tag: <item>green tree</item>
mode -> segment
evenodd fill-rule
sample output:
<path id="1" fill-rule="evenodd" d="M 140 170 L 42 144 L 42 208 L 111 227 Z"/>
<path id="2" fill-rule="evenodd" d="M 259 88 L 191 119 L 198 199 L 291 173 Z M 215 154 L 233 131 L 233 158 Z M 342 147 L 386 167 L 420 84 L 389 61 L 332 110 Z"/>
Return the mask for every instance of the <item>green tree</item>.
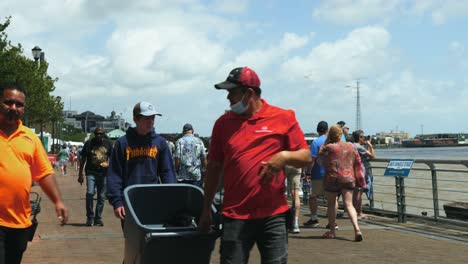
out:
<path id="1" fill-rule="evenodd" d="M 86 135 L 87 134 L 83 133 L 82 129 L 75 128 L 73 125 L 65 124 L 62 127 L 61 131 L 63 140 L 66 141 L 84 142 Z"/>
<path id="2" fill-rule="evenodd" d="M 39 131 L 41 127 L 49 127 L 54 122 L 60 121 L 62 117 L 63 104 L 59 97 L 51 95 L 55 88 L 55 83 L 59 79 L 50 77 L 47 72 L 48 68 L 48 64 L 45 60 L 41 60 L 37 63 L 33 60 L 23 55 L 23 49 L 21 44 L 14 45 L 10 41 L 5 31 L 10 24 L 11 17 L 7 17 L 5 22 L 0 24 L 0 82 L 17 83 L 23 85 L 26 91 L 26 107 L 24 119 L 25 125 L 36 128 L 36 131 Z"/>

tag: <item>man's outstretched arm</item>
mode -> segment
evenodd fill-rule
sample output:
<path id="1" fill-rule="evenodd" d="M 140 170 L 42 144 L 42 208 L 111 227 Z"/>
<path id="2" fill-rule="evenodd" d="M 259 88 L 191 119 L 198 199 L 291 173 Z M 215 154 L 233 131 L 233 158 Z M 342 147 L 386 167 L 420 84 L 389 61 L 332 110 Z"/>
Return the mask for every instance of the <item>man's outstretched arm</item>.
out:
<path id="1" fill-rule="evenodd" d="M 54 204 L 55 206 L 57 216 L 60 220 L 62 224 L 65 224 L 68 220 L 68 210 L 63 203 L 55 178 L 51 173 L 40 180 L 38 183 L 44 192 Z"/>

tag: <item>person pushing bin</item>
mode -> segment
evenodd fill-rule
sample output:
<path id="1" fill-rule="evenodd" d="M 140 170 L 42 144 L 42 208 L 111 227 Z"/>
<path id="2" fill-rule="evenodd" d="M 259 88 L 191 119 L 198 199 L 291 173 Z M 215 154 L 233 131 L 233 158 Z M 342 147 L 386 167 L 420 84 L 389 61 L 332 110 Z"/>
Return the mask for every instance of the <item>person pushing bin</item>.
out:
<path id="1" fill-rule="evenodd" d="M 127 215 L 124 199 L 124 194 L 123 190 L 127 187 L 137 184 L 143 184 L 176 183 L 176 179 L 171 154 L 166 140 L 155 132 L 154 127 L 154 121 L 156 116 L 161 116 L 161 114 L 157 113 L 153 105 L 147 102 L 138 102 L 133 109 L 133 117 L 136 127 L 131 127 L 127 130 L 126 135 L 117 140 L 112 151 L 107 172 L 107 196 L 108 200 L 114 209 L 114 215 L 123 222 L 121 222 L 125 237 L 128 237 L 125 227 L 125 222 Z M 164 203 L 169 200 L 157 200 L 150 203 Z M 143 200 L 139 206 L 144 206 L 150 204 Z M 125 261 L 129 263 L 136 263 L 132 262 Z"/>
<path id="2" fill-rule="evenodd" d="M 124 196 L 123 191 L 125 187 L 135 184 L 176 183 L 176 178 L 169 148 L 166 140 L 155 132 L 154 127 L 155 116 L 161 116 L 161 114 L 157 113 L 153 105 L 147 102 L 138 102 L 133 109 L 133 117 L 136 127 L 131 127 L 127 130 L 126 135 L 118 139 L 115 143 L 111 156 L 107 173 L 107 197 L 110 203 L 114 208 L 114 213 L 117 218 L 124 220 L 126 212 L 124 206 Z"/>

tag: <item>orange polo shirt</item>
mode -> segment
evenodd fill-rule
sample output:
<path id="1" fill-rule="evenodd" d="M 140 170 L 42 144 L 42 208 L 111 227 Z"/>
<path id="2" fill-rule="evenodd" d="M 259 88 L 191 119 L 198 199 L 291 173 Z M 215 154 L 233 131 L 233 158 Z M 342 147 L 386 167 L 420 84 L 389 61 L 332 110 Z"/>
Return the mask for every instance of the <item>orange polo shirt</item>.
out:
<path id="1" fill-rule="evenodd" d="M 20 120 L 18 129 L 9 137 L 0 130 L 0 226 L 12 228 L 24 228 L 28 227 L 32 224 L 30 218 L 31 213 L 30 200 L 30 192 L 33 179 L 36 182 L 49 175 L 55 173 L 49 161 L 46 153 L 37 135 L 33 133 L 30 129 L 22 125 Z"/>
<path id="2" fill-rule="evenodd" d="M 303 133 L 295 117 L 294 111 L 282 109 L 268 104 L 262 99 L 263 104 L 261 110 L 250 118 L 230 112 L 226 113 L 217 120 L 213 129 L 208 159 L 217 162 L 224 164 L 224 188 L 223 215 L 236 219 L 259 219 L 283 213 L 289 209 L 285 195 L 285 175 L 283 170 L 270 184 L 261 184 L 259 174 L 263 167 L 262 161 L 267 161 L 274 155 L 282 150 L 293 151 L 301 149 L 309 149 Z"/>

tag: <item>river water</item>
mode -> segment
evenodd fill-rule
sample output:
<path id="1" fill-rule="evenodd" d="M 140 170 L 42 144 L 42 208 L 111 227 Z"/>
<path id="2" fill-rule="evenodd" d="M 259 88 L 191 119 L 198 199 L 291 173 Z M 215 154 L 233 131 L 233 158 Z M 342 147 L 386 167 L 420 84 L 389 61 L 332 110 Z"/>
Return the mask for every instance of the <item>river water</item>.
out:
<path id="1" fill-rule="evenodd" d="M 404 179 L 407 210 L 408 213 L 417 215 L 426 214 L 433 217 L 435 209 L 434 197 L 437 197 L 439 216 L 445 216 L 443 205 L 452 202 L 468 202 L 468 169 L 465 165 L 451 164 L 435 164 L 436 172 L 436 177 L 433 177 L 430 168 L 427 164 L 415 163 L 408 177 Z M 465 146 L 461 147 L 439 147 L 376 149 L 376 158 L 391 159 L 393 158 L 398 159 L 408 158 L 418 160 L 463 160 L 468 161 L 468 147 Z M 374 181 L 374 207 L 381 209 L 396 211 L 396 200 L 395 181 L 394 177 L 383 176 L 387 162 L 371 162 L 373 167 Z M 436 183 L 437 191 L 434 191 L 433 179 L 436 179 Z M 364 195 L 363 199 L 364 205 L 367 201 Z"/>
<path id="2" fill-rule="evenodd" d="M 376 157 L 379 158 L 401 158 L 424 159 L 443 159 L 468 160 L 468 146 L 461 146 L 459 147 L 434 147 L 412 148 L 399 148 L 379 149 L 375 149 Z"/>

